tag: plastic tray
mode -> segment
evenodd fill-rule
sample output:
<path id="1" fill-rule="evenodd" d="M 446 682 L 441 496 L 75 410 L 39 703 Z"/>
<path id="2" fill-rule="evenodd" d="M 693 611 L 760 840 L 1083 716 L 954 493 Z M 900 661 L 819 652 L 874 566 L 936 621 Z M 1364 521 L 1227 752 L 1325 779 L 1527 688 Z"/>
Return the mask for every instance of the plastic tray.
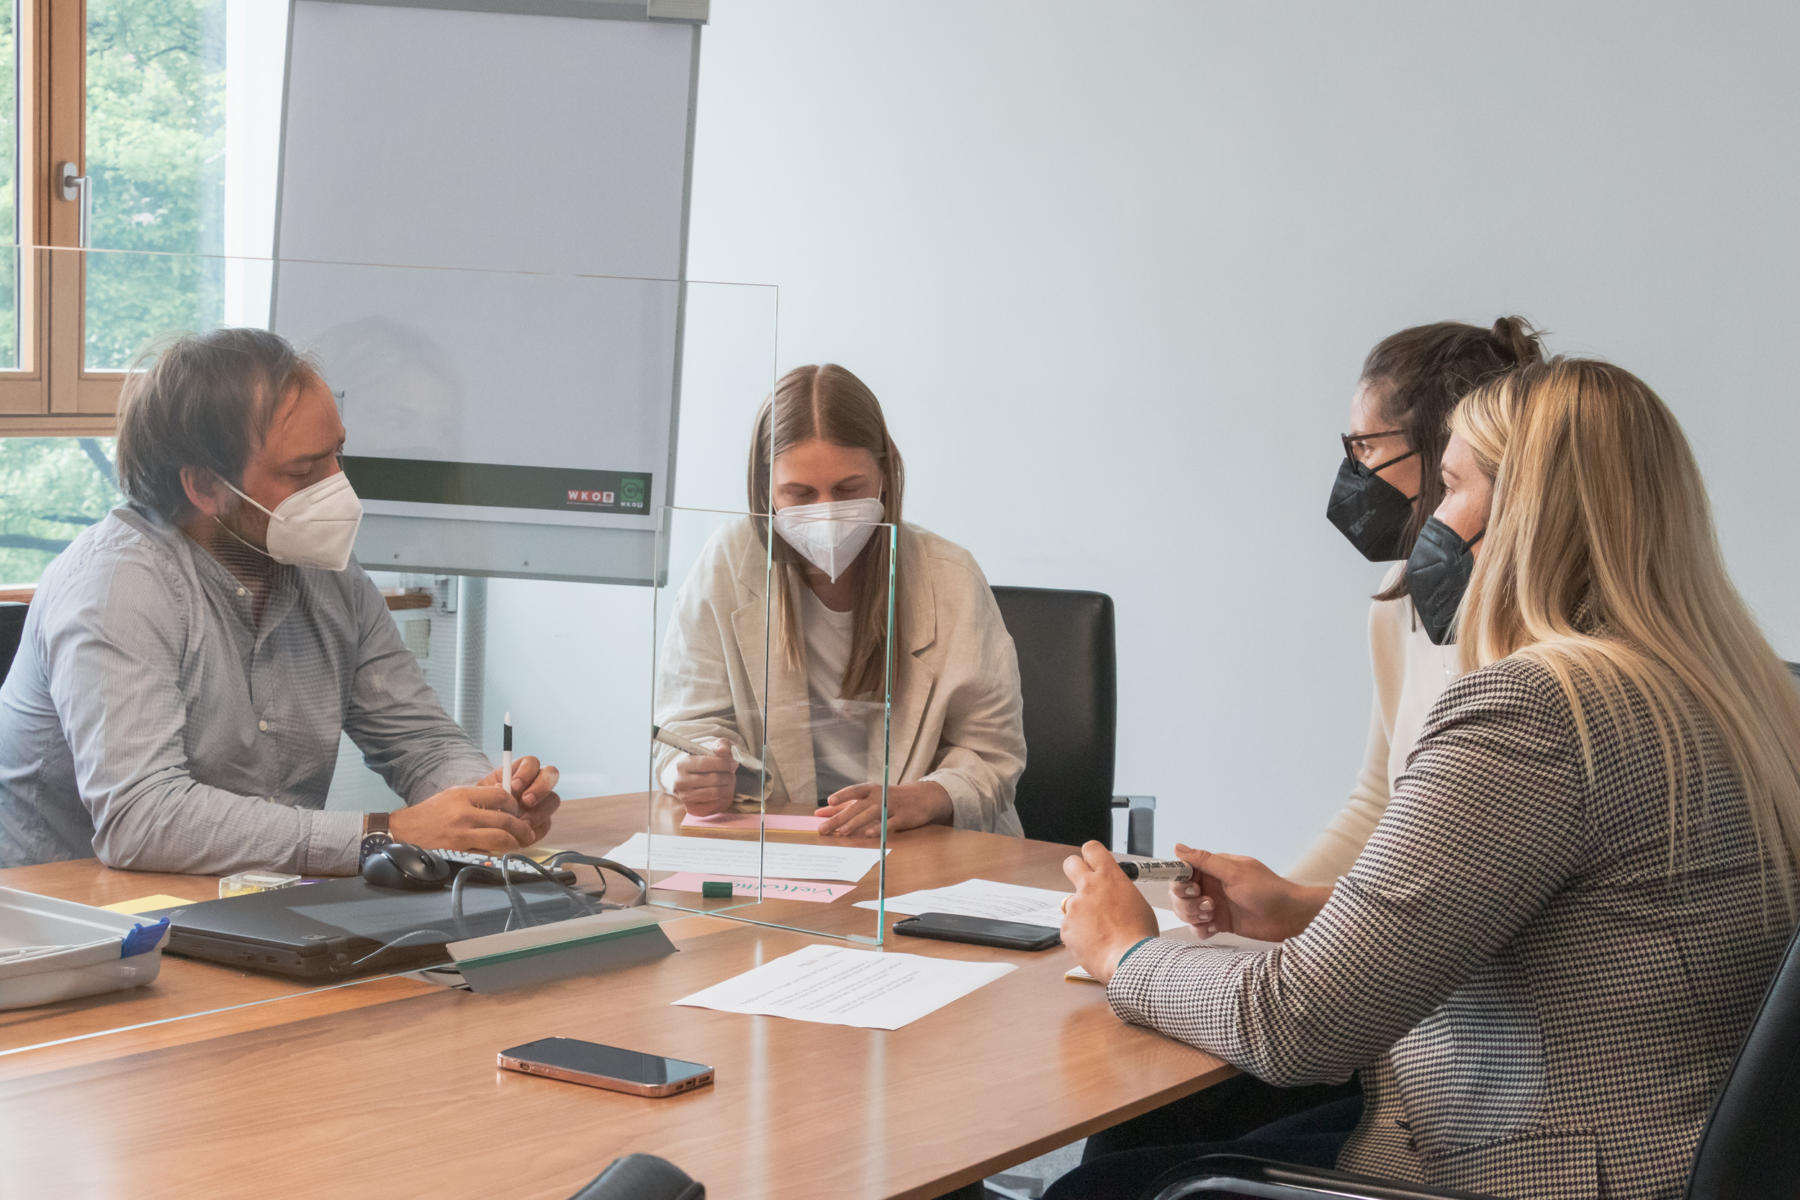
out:
<path id="1" fill-rule="evenodd" d="M 139 986 L 152 982 L 159 973 L 163 947 L 168 939 L 168 920 L 147 921 L 143 918 L 12 889 L 0 888 L 0 1010 L 16 1009 Z M 27 947 L 60 947 L 53 951 L 19 959 L 8 953 Z"/>

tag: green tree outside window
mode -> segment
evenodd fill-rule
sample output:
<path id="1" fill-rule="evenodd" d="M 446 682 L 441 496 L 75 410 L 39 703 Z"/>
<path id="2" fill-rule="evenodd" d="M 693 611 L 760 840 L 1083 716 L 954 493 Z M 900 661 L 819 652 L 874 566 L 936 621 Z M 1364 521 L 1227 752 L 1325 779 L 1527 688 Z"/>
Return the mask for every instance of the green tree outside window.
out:
<path id="1" fill-rule="evenodd" d="M 155 337 L 216 326 L 224 309 L 224 273 L 222 252 L 226 99 L 224 0 L 87 0 L 86 170 L 93 183 L 91 245 L 99 249 L 161 252 L 147 255 L 94 253 L 86 273 L 85 359 L 89 370 L 123 370 Z M 114 476 L 111 438 L 0 438 L 0 583 L 34 583 L 56 554 L 121 500 Z M 13 228 L 16 131 L 14 95 L 12 6 L 0 0 L 0 227 Z M 16 271 L 0 262 L 0 358 L 16 366 Z"/>
<path id="2" fill-rule="evenodd" d="M 223 251 L 226 129 L 225 6 L 222 0 L 88 0 L 86 170 L 93 183 L 91 245 L 99 250 L 150 251 L 150 255 L 97 253 L 89 257 L 86 284 L 85 358 L 89 370 L 123 370 L 149 341 L 171 332 L 211 328 L 220 322 L 224 301 Z"/>

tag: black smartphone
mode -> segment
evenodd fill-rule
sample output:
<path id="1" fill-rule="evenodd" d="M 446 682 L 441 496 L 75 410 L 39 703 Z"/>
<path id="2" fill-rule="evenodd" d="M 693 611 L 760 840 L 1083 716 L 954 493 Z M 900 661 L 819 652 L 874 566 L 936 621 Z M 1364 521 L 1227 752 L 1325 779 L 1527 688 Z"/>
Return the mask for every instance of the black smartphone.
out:
<path id="1" fill-rule="evenodd" d="M 892 929 L 899 934 L 1003 948 L 1035 951 L 1049 948 L 1060 943 L 1060 930 L 1053 927 L 938 912 L 928 912 L 896 922 Z"/>
<path id="2" fill-rule="evenodd" d="M 498 1053 L 498 1065 L 502 1068 L 647 1097 L 664 1097 L 712 1083 L 715 1074 L 712 1066 L 568 1038 L 551 1037 L 513 1047 Z"/>

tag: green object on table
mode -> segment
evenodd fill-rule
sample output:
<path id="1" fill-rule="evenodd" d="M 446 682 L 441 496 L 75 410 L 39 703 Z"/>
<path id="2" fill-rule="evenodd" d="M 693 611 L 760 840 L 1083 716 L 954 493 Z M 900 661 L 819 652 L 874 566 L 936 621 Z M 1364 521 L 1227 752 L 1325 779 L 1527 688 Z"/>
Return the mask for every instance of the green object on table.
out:
<path id="1" fill-rule="evenodd" d="M 731 881 L 721 880 L 707 880 L 702 882 L 701 893 L 703 898 L 730 898 L 733 892 Z"/>

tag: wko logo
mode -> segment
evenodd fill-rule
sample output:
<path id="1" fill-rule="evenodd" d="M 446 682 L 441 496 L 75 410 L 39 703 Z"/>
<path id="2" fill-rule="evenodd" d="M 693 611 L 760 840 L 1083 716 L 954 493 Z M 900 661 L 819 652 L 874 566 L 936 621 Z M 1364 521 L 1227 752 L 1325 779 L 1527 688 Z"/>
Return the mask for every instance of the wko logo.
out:
<path id="1" fill-rule="evenodd" d="M 605 491 L 582 489 L 567 489 L 567 502 L 571 504 L 582 504 L 611 505 L 615 503 L 615 493 L 611 491 Z"/>

